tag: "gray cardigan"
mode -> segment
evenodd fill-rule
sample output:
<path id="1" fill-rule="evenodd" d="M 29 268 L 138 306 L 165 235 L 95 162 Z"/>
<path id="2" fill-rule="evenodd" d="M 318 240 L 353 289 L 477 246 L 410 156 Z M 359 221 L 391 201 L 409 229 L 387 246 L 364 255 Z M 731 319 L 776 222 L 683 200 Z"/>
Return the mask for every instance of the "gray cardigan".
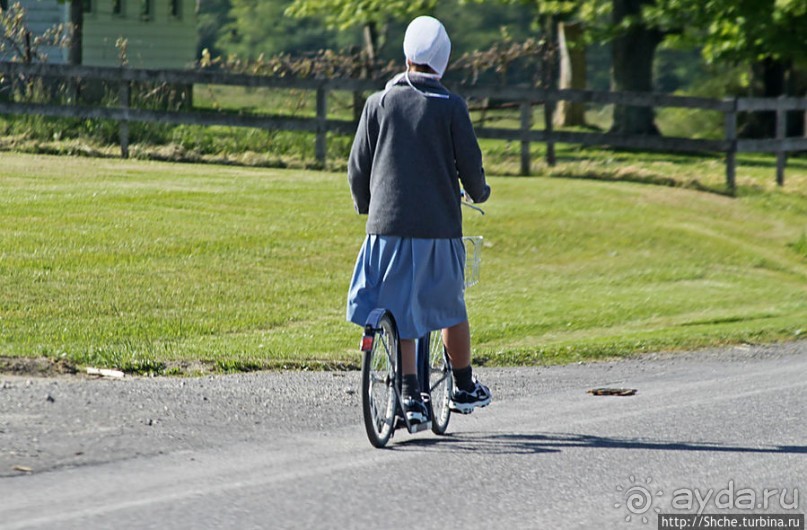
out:
<path id="1" fill-rule="evenodd" d="M 482 165 L 482 156 L 464 100 L 443 87 L 438 80 L 410 72 L 409 78 L 417 90 L 411 87 L 404 78 L 389 86 L 386 91 L 373 94 L 366 102 L 353 143 L 348 165 L 348 178 L 357 213 L 368 214 L 366 229 L 368 234 L 421 238 L 455 238 L 463 236 L 459 181 L 474 202 L 484 202 L 490 194 Z"/>

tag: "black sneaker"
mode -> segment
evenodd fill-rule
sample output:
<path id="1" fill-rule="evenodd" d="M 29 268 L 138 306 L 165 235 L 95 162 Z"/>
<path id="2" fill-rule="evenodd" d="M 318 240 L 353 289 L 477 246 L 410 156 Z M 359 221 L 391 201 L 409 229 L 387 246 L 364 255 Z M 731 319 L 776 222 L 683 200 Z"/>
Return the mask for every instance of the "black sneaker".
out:
<path id="1" fill-rule="evenodd" d="M 403 401 L 403 408 L 407 421 L 412 425 L 426 422 L 428 419 L 428 411 L 422 400 L 417 399 L 410 397 L 406 397 Z"/>
<path id="2" fill-rule="evenodd" d="M 474 389 L 470 392 L 454 388 L 449 404 L 449 410 L 463 414 L 469 414 L 477 407 L 485 407 L 492 401 L 492 395 L 489 388 L 474 379 Z"/>

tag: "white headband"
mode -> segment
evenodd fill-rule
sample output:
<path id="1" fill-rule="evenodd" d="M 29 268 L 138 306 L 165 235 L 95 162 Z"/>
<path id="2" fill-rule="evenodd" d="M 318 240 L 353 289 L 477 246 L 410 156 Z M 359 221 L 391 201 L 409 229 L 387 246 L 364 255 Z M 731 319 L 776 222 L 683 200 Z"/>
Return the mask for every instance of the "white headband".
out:
<path id="1" fill-rule="evenodd" d="M 447 66 L 451 49 L 451 43 L 443 24 L 435 18 L 428 16 L 421 16 L 414 19 L 407 28 L 403 45 L 405 57 L 414 64 L 429 66 L 442 78 Z"/>

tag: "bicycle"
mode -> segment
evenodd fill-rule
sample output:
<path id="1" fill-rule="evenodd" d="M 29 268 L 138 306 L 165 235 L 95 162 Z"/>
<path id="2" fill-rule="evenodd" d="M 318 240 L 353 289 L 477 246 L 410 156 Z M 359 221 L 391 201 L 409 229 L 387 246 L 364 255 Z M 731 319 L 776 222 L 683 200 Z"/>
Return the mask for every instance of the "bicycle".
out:
<path id="1" fill-rule="evenodd" d="M 450 361 L 443 343 L 440 330 L 435 330 L 416 340 L 417 375 L 423 389 L 421 394 L 428 413 L 428 421 L 412 424 L 407 420 L 402 407 L 402 385 L 400 341 L 394 315 L 385 308 L 375 308 L 367 318 L 361 344 L 363 354 L 362 369 L 362 406 L 365 429 L 371 445 L 383 449 L 398 428 L 406 428 L 411 435 L 429 429 L 439 436 L 446 432 L 451 415 L 449 404 L 453 387 L 453 378 Z M 465 287 L 470 287 L 478 283 L 483 240 L 482 236 L 467 236 L 462 238 L 466 248 L 466 260 Z M 471 206 L 483 213 L 480 208 Z"/>

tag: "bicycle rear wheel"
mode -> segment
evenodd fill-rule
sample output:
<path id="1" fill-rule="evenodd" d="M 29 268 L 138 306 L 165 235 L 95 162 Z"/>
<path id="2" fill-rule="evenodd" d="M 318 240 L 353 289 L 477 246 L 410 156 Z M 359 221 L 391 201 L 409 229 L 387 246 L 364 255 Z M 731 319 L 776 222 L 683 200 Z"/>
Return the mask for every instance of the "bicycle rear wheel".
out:
<path id="1" fill-rule="evenodd" d="M 394 431 L 397 402 L 395 387 L 398 377 L 397 369 L 400 364 L 399 340 L 394 322 L 388 313 L 384 313 L 375 327 L 366 329 L 363 345 L 364 355 L 362 365 L 362 406 L 365 429 L 370 443 L 377 448 L 384 447 Z M 372 344 L 367 344 L 368 337 L 372 337 Z"/>
<path id="2" fill-rule="evenodd" d="M 453 376 L 449 360 L 442 341 L 441 330 L 430 332 L 429 339 L 429 385 L 431 397 L 432 417 L 432 431 L 440 436 L 446 432 L 450 418 L 451 412 L 449 408 L 449 403 L 453 386 Z"/>

